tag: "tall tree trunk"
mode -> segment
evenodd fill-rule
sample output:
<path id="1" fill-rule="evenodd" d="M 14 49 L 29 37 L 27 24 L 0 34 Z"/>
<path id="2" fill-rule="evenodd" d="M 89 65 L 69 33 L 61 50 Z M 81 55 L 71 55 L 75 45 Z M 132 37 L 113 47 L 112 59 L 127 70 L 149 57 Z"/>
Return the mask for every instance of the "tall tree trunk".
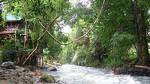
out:
<path id="1" fill-rule="evenodd" d="M 137 29 L 138 27 L 137 31 L 138 29 L 137 36 L 138 37 L 137 41 L 138 55 L 139 59 L 138 63 L 139 61 L 139 64 L 143 64 L 142 65 L 147 63 L 147 59 L 149 58 L 148 45 L 147 39 L 146 36 L 146 32 L 147 28 L 146 30 L 145 18 L 144 13 L 144 8 L 143 10 L 140 6 L 139 11 L 139 12 L 137 16 L 137 25 L 138 25 Z"/>
<path id="2" fill-rule="evenodd" d="M 2 28 L 3 23 L 2 25 L 3 22 L 1 21 L 3 21 L 2 16 L 2 5 L 0 3 L 0 31 Z"/>
<path id="3" fill-rule="evenodd" d="M 138 56 L 137 60 L 137 64 L 139 64 L 143 65 L 147 64 L 149 60 L 147 59 L 149 59 L 148 44 L 146 36 L 146 31 L 147 29 L 145 21 L 145 14 L 144 16 L 145 11 L 144 11 L 143 7 L 140 7 L 138 6 L 136 1 L 133 1 L 134 18 L 135 28 L 135 29 L 137 41 L 137 56 Z"/>

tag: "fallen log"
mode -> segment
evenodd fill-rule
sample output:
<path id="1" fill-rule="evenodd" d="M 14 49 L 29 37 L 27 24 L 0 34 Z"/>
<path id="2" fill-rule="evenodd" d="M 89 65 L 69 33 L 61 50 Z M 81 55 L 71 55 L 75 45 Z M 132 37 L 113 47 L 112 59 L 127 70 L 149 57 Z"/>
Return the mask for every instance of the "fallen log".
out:
<path id="1" fill-rule="evenodd" d="M 141 65 L 135 65 L 135 68 L 139 68 L 143 69 L 150 70 L 150 67 Z"/>

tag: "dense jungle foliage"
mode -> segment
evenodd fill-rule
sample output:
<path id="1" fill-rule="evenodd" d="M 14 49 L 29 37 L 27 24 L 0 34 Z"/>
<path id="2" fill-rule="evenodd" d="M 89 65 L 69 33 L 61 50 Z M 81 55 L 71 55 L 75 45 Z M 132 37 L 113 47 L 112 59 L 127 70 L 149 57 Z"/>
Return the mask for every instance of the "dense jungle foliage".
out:
<path id="1" fill-rule="evenodd" d="M 100 67 L 111 67 L 126 66 L 134 64 L 140 64 L 144 65 L 150 63 L 149 48 L 149 39 L 150 17 L 150 0 L 87 0 L 88 3 L 83 3 L 82 0 L 0 0 L 1 3 L 3 3 L 3 7 L 1 10 L 0 20 L 1 24 L 0 25 L 1 29 L 0 30 L 4 27 L 4 23 L 7 21 L 4 17 L 11 13 L 12 14 L 18 16 L 22 18 L 25 26 L 17 31 L 16 40 L 13 35 L 12 38 L 4 38 L 0 37 L 0 44 L 1 58 L 0 56 L 1 61 L 10 60 L 16 61 L 17 56 L 22 56 L 21 54 L 28 56 L 26 53 L 32 53 L 31 56 L 41 56 L 44 58 L 45 62 L 49 62 L 51 60 L 55 60 L 61 63 L 71 63 L 79 65 L 91 66 Z M 24 31 L 27 35 L 27 39 L 24 44 L 24 38 L 19 35 L 24 34 Z"/>

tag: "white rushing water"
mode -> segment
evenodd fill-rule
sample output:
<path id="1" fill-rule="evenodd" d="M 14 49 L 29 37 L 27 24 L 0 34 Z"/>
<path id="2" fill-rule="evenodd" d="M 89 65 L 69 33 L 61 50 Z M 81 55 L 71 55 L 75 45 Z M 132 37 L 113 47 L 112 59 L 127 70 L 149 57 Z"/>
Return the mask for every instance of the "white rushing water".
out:
<path id="1" fill-rule="evenodd" d="M 110 71 L 107 70 L 94 68 L 88 67 L 79 66 L 75 65 L 74 65 L 67 64 L 63 65 L 59 67 L 58 66 L 58 71 L 52 72 L 48 72 L 48 74 L 55 76 L 57 80 L 61 81 L 63 82 L 59 84 L 150 84 L 150 77 L 146 77 L 138 76 L 140 77 L 135 77 L 128 75 L 115 75 Z"/>

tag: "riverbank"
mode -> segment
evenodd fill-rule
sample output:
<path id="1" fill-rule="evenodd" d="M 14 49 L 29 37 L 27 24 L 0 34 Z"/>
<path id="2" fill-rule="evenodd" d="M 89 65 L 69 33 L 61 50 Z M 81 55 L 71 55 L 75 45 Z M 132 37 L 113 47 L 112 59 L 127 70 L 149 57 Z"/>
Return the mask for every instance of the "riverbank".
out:
<path id="1" fill-rule="evenodd" d="M 50 82 L 55 82 L 55 79 L 51 76 L 49 76 L 40 71 L 41 70 L 36 69 L 32 70 L 34 69 L 31 70 L 31 67 L 21 67 L 16 65 L 15 66 L 13 62 L 5 62 L 1 64 L 0 69 L 0 84 L 42 84 Z"/>
<path id="2" fill-rule="evenodd" d="M 122 74 L 126 75 L 139 76 L 146 76 L 150 77 L 150 67 L 145 65 L 135 65 L 131 67 L 126 67 L 124 68 L 120 67 L 112 69 L 112 71 L 115 72 L 113 73 L 117 75 Z"/>

